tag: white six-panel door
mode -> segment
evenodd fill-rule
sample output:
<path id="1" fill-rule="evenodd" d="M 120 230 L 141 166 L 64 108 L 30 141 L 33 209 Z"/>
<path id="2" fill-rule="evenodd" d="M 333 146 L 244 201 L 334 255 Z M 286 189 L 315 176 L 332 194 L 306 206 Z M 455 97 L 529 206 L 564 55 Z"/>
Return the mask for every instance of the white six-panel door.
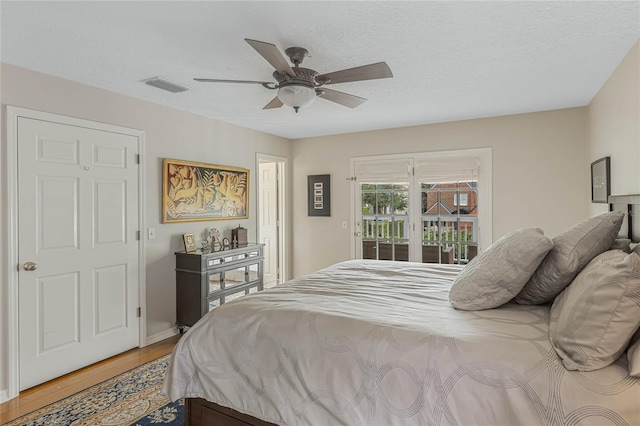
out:
<path id="1" fill-rule="evenodd" d="M 278 266 L 278 229 L 277 225 L 278 217 L 278 206 L 277 163 L 273 162 L 259 162 L 259 198 L 260 242 L 265 244 L 264 251 L 264 284 L 266 288 L 271 287 L 277 284 L 278 276 L 277 272 Z"/>
<path id="2" fill-rule="evenodd" d="M 137 346 L 139 342 L 137 310 L 138 305 L 138 203 L 137 138 L 129 135 L 20 117 L 18 121 L 18 257 L 20 270 L 18 274 L 20 391 Z"/>

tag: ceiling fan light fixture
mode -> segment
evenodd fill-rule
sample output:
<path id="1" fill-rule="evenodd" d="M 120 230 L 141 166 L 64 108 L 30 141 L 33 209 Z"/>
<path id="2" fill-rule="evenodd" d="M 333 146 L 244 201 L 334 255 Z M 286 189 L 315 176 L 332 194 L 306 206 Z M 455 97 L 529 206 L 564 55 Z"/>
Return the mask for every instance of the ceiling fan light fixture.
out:
<path id="1" fill-rule="evenodd" d="M 277 97 L 281 100 L 283 104 L 293 108 L 297 111 L 301 107 L 307 106 L 313 102 L 316 97 L 316 92 L 314 88 L 305 85 L 293 84 L 289 84 L 281 87 L 278 90 Z"/>

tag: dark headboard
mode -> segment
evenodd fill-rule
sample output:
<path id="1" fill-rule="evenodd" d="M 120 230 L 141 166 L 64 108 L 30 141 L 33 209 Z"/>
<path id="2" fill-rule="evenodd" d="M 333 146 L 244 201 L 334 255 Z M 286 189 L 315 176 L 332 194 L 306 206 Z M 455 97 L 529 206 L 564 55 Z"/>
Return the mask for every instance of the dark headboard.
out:
<path id="1" fill-rule="evenodd" d="M 631 195 L 612 195 L 608 197 L 609 208 L 610 212 L 614 210 L 614 204 L 619 205 L 626 205 L 627 232 L 628 238 L 632 239 L 633 242 L 640 242 L 640 237 L 634 235 L 633 230 L 633 217 L 638 213 L 634 211 L 634 205 L 636 206 L 636 210 L 640 208 L 640 194 L 633 194 Z"/>

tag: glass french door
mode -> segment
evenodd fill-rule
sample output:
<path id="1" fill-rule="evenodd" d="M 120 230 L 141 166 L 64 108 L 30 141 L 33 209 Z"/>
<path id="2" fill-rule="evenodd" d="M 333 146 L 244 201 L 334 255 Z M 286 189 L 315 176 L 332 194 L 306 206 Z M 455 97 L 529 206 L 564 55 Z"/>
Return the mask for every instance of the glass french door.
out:
<path id="1" fill-rule="evenodd" d="M 356 217 L 354 238 L 356 258 L 431 263 L 466 264 L 477 255 L 479 243 L 479 191 L 477 170 L 472 168 L 477 159 L 434 160 L 417 157 L 383 161 L 355 162 L 354 201 Z"/>
<path id="2" fill-rule="evenodd" d="M 477 179 L 451 182 L 420 182 L 421 202 L 421 215 L 420 220 L 421 236 L 421 262 L 426 263 L 466 264 L 478 254 L 478 196 Z"/>
<path id="3" fill-rule="evenodd" d="M 409 229 L 410 225 L 409 210 L 409 182 L 393 183 L 384 183 L 372 182 L 360 184 L 361 226 L 361 251 L 363 259 L 371 259 L 405 261 L 409 261 Z"/>

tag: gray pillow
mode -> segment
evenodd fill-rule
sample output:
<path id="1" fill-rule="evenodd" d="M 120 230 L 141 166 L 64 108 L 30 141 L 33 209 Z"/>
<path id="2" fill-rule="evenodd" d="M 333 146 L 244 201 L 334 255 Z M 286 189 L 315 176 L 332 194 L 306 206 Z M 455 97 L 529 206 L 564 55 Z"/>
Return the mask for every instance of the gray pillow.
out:
<path id="1" fill-rule="evenodd" d="M 599 254 L 609 249 L 619 231 L 624 216 L 623 212 L 617 211 L 599 215 L 579 223 L 552 239 L 554 246 L 521 291 L 513 300 L 518 303 L 529 305 L 546 303 L 558 295 L 574 278 L 586 264 Z"/>
<path id="2" fill-rule="evenodd" d="M 627 254 L 619 250 L 604 252 L 592 260 L 566 289 L 556 298 L 551 309 L 549 335 L 551 344 L 568 370 L 590 371 L 602 368 L 614 362 L 624 351 L 633 335 L 640 326 L 640 258 L 635 254 Z"/>
<path id="3" fill-rule="evenodd" d="M 630 239 L 618 238 L 616 238 L 613 242 L 609 250 L 621 250 L 627 253 L 631 253 L 631 246 L 630 248 L 631 241 Z"/>
<path id="4" fill-rule="evenodd" d="M 630 375 L 636 377 L 640 377 L 640 327 L 631 340 L 627 352 L 628 366 Z M 640 244 L 636 244 L 632 251 L 632 252 L 639 256 L 640 256 Z"/>
<path id="5" fill-rule="evenodd" d="M 628 368 L 630 375 L 636 377 L 640 377 L 640 327 L 631 340 L 629 346 L 627 350 Z"/>
<path id="6" fill-rule="evenodd" d="M 514 230 L 501 238 L 480 255 L 475 257 L 456 277 L 450 290 L 449 298 L 454 308 L 462 310 L 479 310 L 495 308 L 502 305 L 510 300 L 520 291 L 552 246 L 551 240 L 543 235 L 543 230 L 536 228 Z"/>

